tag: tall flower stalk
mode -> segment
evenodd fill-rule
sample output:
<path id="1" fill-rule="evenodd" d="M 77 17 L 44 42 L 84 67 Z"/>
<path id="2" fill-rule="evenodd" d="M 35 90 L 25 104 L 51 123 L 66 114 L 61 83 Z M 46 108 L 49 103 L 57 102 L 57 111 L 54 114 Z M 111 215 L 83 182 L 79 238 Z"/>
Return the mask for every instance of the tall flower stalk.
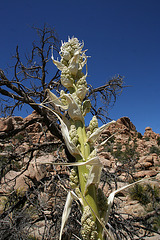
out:
<path id="1" fill-rule="evenodd" d="M 53 109 L 49 109 L 56 115 L 60 122 L 62 134 L 66 145 L 71 155 L 75 156 L 76 162 L 74 163 L 59 163 L 62 165 L 73 166 L 70 175 L 70 185 L 72 189 L 68 193 L 62 217 L 62 222 L 59 240 L 61 240 L 63 229 L 70 213 L 72 202 L 74 199 L 80 201 L 82 209 L 81 228 L 81 233 L 83 240 L 105 240 L 104 232 L 106 231 L 107 239 L 113 239 L 109 232 L 105 227 L 108 222 L 109 217 L 114 198 L 117 193 L 131 186 L 136 183 L 130 184 L 116 190 L 110 194 L 108 198 L 105 197 L 101 189 L 98 187 L 100 180 L 102 165 L 97 155 L 95 143 L 102 131 L 115 121 L 106 124 L 98 128 L 98 122 L 95 115 L 90 122 L 88 131 L 86 131 L 85 121 L 84 118 L 86 114 L 90 112 L 91 104 L 89 99 L 85 100 L 85 97 L 88 91 L 86 79 L 87 77 L 87 56 L 83 50 L 84 42 L 80 43 L 77 38 L 72 37 L 71 40 L 69 37 L 68 42 L 62 42 L 62 44 L 60 53 L 61 61 L 55 60 L 52 52 L 52 58 L 53 62 L 61 72 L 61 83 L 66 89 L 66 91 L 61 90 L 59 98 L 49 90 L 47 88 L 49 103 L 56 105 Z M 40 105 L 47 108 L 49 108 L 45 105 L 47 101 L 46 101 Z M 105 140 L 101 145 L 107 141 Z M 83 72 L 84 67 L 86 70 Z M 58 163 L 54 163 L 55 166 Z"/>
<path id="2" fill-rule="evenodd" d="M 109 124 L 106 124 L 99 128 L 97 118 L 94 116 L 90 122 L 88 133 L 86 130 L 84 118 L 86 114 L 90 112 L 91 105 L 90 100 L 84 100 L 85 97 L 88 91 L 86 79 L 87 77 L 87 56 L 83 50 L 84 42 L 80 43 L 77 38 L 72 37 L 71 40 L 69 37 L 68 42 L 62 42 L 62 44 L 60 53 L 61 61 L 55 60 L 52 53 L 52 58 L 53 62 L 61 72 L 61 83 L 66 89 L 66 91 L 61 90 L 59 98 L 48 90 L 48 94 L 51 102 L 60 109 L 55 111 L 54 112 L 61 122 L 61 128 L 63 137 L 67 147 L 71 154 L 75 157 L 76 161 L 75 168 L 71 169 L 70 182 L 71 187 L 74 191 L 68 195 L 62 219 L 62 223 L 61 234 L 69 213 L 72 200 L 76 197 L 81 201 L 83 215 L 81 221 L 82 225 L 81 234 L 84 240 L 90 240 L 88 239 L 99 240 L 103 239 L 103 226 L 102 222 L 105 222 L 105 218 L 107 209 L 107 198 L 104 196 L 102 191 L 98 187 L 101 173 L 102 165 L 97 155 L 96 149 L 93 145 L 101 133 Z M 63 115 L 61 110 L 67 111 L 70 118 L 67 118 Z M 86 67 L 85 74 L 83 71 L 84 67 Z"/>

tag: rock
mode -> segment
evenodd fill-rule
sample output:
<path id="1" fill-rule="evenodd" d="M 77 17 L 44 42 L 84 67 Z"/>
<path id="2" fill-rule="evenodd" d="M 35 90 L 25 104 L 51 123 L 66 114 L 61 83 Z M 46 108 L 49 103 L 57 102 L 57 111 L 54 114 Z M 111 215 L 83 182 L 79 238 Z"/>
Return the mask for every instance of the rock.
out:
<path id="1" fill-rule="evenodd" d="M 25 119 L 24 117 L 24 122 L 27 122 L 33 119 L 38 117 L 39 116 L 35 110 L 31 113 L 33 114 L 28 115 Z"/>
<path id="2" fill-rule="evenodd" d="M 8 172 L 5 176 L 5 177 L 2 178 L 1 185 L 1 191 L 7 193 L 14 190 L 18 190 L 24 192 L 26 191 L 31 183 L 27 177 L 26 177 L 24 173 L 22 175 L 21 172 L 17 172 L 12 170 Z"/>
<path id="3" fill-rule="evenodd" d="M 146 127 L 145 130 L 145 132 L 150 131 L 152 131 L 152 128 L 150 127 Z"/>
<path id="4" fill-rule="evenodd" d="M 13 118 L 11 117 L 7 119 L 5 119 L 1 118 L 0 121 L 0 132 L 8 132 L 13 130 L 14 129 Z"/>
<path id="5" fill-rule="evenodd" d="M 158 234 L 153 234 L 153 236 L 147 237 L 146 236 L 145 240 L 160 240 L 160 235 Z"/>
<path id="6" fill-rule="evenodd" d="M 160 166 L 160 158 L 157 157 L 159 156 L 155 153 L 153 153 L 152 156 L 154 164 L 154 166 Z"/>
<path id="7" fill-rule="evenodd" d="M 23 152 L 27 151 L 28 149 L 29 151 L 30 146 L 29 148 L 29 144 L 28 144 L 24 142 L 25 143 L 21 143 L 23 144 L 19 146 L 15 151 L 15 153 L 20 154 Z"/>
<path id="8" fill-rule="evenodd" d="M 160 135 L 153 132 L 151 127 L 147 127 L 145 128 L 145 132 L 143 138 L 143 139 L 148 138 L 148 140 L 153 139 L 157 140 L 157 139 Z"/>
<path id="9" fill-rule="evenodd" d="M 125 206 L 124 206 L 123 210 L 128 214 L 132 214 L 137 217 L 143 216 L 146 212 L 145 211 L 143 207 L 144 206 L 141 206 L 137 201 L 133 201 L 128 203 L 130 204 Z"/>
<path id="10" fill-rule="evenodd" d="M 156 176 L 156 178 L 159 182 L 160 180 L 160 174 L 159 172 Z"/>
<path id="11" fill-rule="evenodd" d="M 102 134 L 105 135 L 109 136 L 107 137 L 111 136 L 111 134 L 109 130 L 107 129 L 105 129 Z"/>
<path id="12" fill-rule="evenodd" d="M 153 170 L 143 170 L 145 171 L 140 171 L 133 174 L 135 178 L 152 177 L 157 175 L 157 171 Z"/>
<path id="13" fill-rule="evenodd" d="M 144 168 L 147 169 L 153 166 L 153 163 L 149 162 L 144 162 L 143 165 Z"/>
<path id="14" fill-rule="evenodd" d="M 136 128 L 135 127 L 128 117 L 123 117 L 117 120 L 117 122 L 118 124 L 126 126 L 126 129 L 134 131 L 136 131 Z"/>
<path id="15" fill-rule="evenodd" d="M 135 169 L 139 169 L 142 168 L 142 163 L 141 165 L 138 161 L 138 163 L 134 165 Z"/>
<path id="16" fill-rule="evenodd" d="M 25 175 L 32 179 L 37 179 L 35 180 L 39 181 L 45 177 L 47 173 L 46 169 L 46 165 L 45 164 L 41 164 L 31 163 L 30 164 L 27 171 L 26 170 Z"/>
<path id="17" fill-rule="evenodd" d="M 124 152 L 126 151 L 126 146 L 124 145 L 122 145 L 121 151 Z"/>
<path id="18" fill-rule="evenodd" d="M 151 155 L 147 156 L 144 156 L 140 157 L 139 162 L 138 160 L 138 164 L 140 164 L 142 168 L 148 169 L 149 168 L 153 166 L 154 165 L 153 156 Z"/>
<path id="19" fill-rule="evenodd" d="M 27 126 L 27 130 L 28 132 L 37 133 L 42 132 L 42 128 L 41 123 L 37 122 L 38 123 L 35 123 L 31 125 L 28 127 Z"/>
<path id="20" fill-rule="evenodd" d="M 106 159 L 101 157 L 100 160 L 104 167 L 104 168 L 108 167 L 106 168 L 110 168 L 112 163 L 111 162 L 110 160 Z"/>
<path id="21" fill-rule="evenodd" d="M 147 162 L 153 163 L 153 157 L 154 156 L 150 155 L 146 157 L 145 160 Z"/>
<path id="22" fill-rule="evenodd" d="M 13 119 L 17 122 L 23 122 L 23 118 L 20 116 L 14 116 Z"/>
<path id="23" fill-rule="evenodd" d="M 113 147 L 113 152 L 116 152 L 117 150 L 117 146 L 115 144 Z"/>
<path id="24" fill-rule="evenodd" d="M 106 159 L 110 159 L 110 157 L 108 153 L 106 152 L 100 152 L 99 154 L 100 158 L 102 156 Z"/>

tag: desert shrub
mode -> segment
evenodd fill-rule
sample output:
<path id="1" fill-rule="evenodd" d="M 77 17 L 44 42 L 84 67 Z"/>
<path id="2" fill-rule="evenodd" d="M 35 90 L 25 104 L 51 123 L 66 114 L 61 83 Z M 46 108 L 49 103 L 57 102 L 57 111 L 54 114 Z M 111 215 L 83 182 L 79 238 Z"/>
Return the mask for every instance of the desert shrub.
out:
<path id="1" fill-rule="evenodd" d="M 21 134 L 18 134 L 14 136 L 14 139 L 18 139 L 16 140 L 21 141 L 24 139 L 24 136 Z"/>
<path id="2" fill-rule="evenodd" d="M 146 195 L 146 191 L 145 186 L 140 184 L 136 184 L 135 186 L 131 188 L 129 192 L 130 192 L 130 197 L 134 200 L 138 200 L 141 204 L 145 205 L 149 203 L 150 201 L 147 194 Z"/>
<path id="3" fill-rule="evenodd" d="M 156 232 L 157 231 L 160 229 L 160 215 L 158 215 L 155 219 L 154 217 L 153 224 L 153 228 Z"/>
<path id="4" fill-rule="evenodd" d="M 121 163 L 126 163 L 130 161 L 128 160 L 135 161 L 139 158 L 139 156 L 138 152 L 136 152 L 137 145 L 134 141 L 134 145 L 132 146 L 127 145 L 129 144 L 124 145 L 126 146 L 126 150 L 124 151 L 125 152 L 121 151 L 122 145 L 118 144 L 117 147 L 117 152 L 116 150 L 113 154 L 114 157 L 118 159 L 118 161 L 123 162 Z"/>
<path id="5" fill-rule="evenodd" d="M 142 139 L 143 136 L 142 135 L 139 131 L 137 134 L 137 138 Z"/>
<path id="6" fill-rule="evenodd" d="M 160 189 L 157 187 L 150 184 L 137 184 L 130 188 L 129 192 L 131 199 L 139 201 L 140 204 L 144 206 L 145 210 L 149 215 L 147 216 L 150 216 L 146 218 L 144 223 L 146 226 L 150 226 L 150 229 L 152 229 L 156 231 L 159 231 L 160 229 L 160 217 L 159 213 L 160 209 Z"/>
<path id="7" fill-rule="evenodd" d="M 157 146 L 152 146 L 150 149 L 150 153 L 156 153 L 158 156 L 160 153 L 160 148 L 156 147 Z"/>
<path id="8" fill-rule="evenodd" d="M 147 136 L 143 139 L 145 139 L 145 141 L 149 141 L 150 139 L 151 138 Z"/>
<path id="9" fill-rule="evenodd" d="M 160 146 L 160 136 L 159 138 L 158 136 L 157 141 L 158 146 Z"/>

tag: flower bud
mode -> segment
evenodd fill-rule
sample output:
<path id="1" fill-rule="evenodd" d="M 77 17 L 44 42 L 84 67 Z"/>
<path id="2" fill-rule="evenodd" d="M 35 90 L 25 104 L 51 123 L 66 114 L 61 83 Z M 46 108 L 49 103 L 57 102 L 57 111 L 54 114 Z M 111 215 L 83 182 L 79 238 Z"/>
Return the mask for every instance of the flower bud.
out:
<path id="1" fill-rule="evenodd" d="M 70 128 L 69 135 L 71 140 L 75 146 L 78 144 L 78 137 L 79 139 L 75 125 L 71 125 Z"/>
<path id="2" fill-rule="evenodd" d="M 90 100 L 85 100 L 83 103 L 83 109 L 82 107 L 83 112 L 83 116 L 84 116 L 88 113 L 89 113 L 91 108 L 91 104 Z"/>
<path id="3" fill-rule="evenodd" d="M 69 106 L 68 107 L 68 113 L 71 119 L 75 121 L 78 120 L 82 121 L 82 122 L 84 121 L 80 107 L 78 105 L 74 99 L 71 94 L 65 94 L 66 98 L 67 101 Z"/>
<path id="4" fill-rule="evenodd" d="M 69 176 L 70 180 L 70 184 L 71 188 L 77 188 L 79 181 L 77 172 L 74 167 L 72 170 L 71 168 L 70 178 Z"/>
<path id="5" fill-rule="evenodd" d="M 64 105 L 68 105 L 68 104 L 64 95 L 65 93 L 62 89 L 60 92 L 60 97 L 61 101 Z"/>
<path id="6" fill-rule="evenodd" d="M 98 121 L 96 117 L 97 116 L 93 116 L 92 120 L 90 121 L 89 128 L 92 133 L 98 128 Z"/>

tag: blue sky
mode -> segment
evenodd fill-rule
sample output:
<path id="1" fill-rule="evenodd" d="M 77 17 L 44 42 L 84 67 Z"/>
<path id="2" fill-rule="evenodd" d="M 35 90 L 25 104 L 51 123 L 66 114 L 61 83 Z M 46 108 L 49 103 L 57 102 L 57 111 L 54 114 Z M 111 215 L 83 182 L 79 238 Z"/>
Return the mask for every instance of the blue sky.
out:
<path id="1" fill-rule="evenodd" d="M 19 45 L 19 50 L 23 52 L 31 48 L 31 44 L 35 37 L 35 32 L 29 27 L 33 25 L 39 27 L 43 27 L 44 23 L 47 23 L 55 28 L 58 34 L 59 38 L 66 41 L 69 36 L 75 36 L 80 40 L 84 40 L 85 45 L 85 49 L 88 49 L 87 55 L 92 56 L 88 60 L 89 83 L 96 87 L 104 83 L 116 74 L 125 75 L 125 84 L 132 87 L 125 88 L 121 96 L 119 96 L 115 105 L 110 111 L 110 117 L 116 120 L 121 117 L 128 116 L 136 127 L 137 131 L 144 133 L 145 127 L 150 126 L 155 132 L 160 133 L 160 113 L 159 109 L 160 101 L 160 0 L 99 0 L 78 0 L 48 0 L 44 1 L 40 0 L 1 0 L 0 9 L 0 27 L 1 31 L 0 38 L 0 68 L 4 69 L 7 64 L 11 62 L 11 55 L 15 53 L 16 46 Z"/>

